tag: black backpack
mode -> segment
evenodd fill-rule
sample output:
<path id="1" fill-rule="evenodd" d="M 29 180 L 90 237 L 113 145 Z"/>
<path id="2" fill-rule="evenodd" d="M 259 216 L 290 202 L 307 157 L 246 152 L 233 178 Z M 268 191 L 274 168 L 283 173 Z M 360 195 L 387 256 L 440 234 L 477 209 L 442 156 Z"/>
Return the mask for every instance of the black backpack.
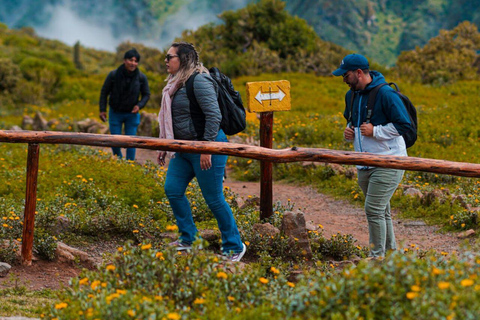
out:
<path id="1" fill-rule="evenodd" d="M 393 85 L 397 94 L 398 94 L 404 105 L 406 109 L 410 119 L 412 125 L 410 129 L 405 133 L 402 136 L 404 139 L 407 149 L 414 145 L 417 139 L 417 129 L 418 125 L 417 118 L 417 112 L 415 107 L 412 103 L 408 97 L 401 93 L 399 88 L 396 83 L 390 82 L 392 83 L 384 83 L 379 85 L 375 87 L 370 91 L 368 100 L 367 105 L 367 114 L 366 123 L 370 123 L 372 112 L 378 92 L 382 87 L 387 85 L 391 86 Z M 353 105 L 354 94 L 352 94 L 351 108 Z"/>
<path id="2" fill-rule="evenodd" d="M 218 68 L 213 67 L 209 69 L 210 75 L 216 82 L 218 86 L 218 102 L 222 116 L 220 127 L 227 135 L 233 135 L 243 131 L 246 127 L 246 114 L 241 97 L 238 91 L 235 90 L 230 80 L 227 76 L 220 72 Z M 195 129 L 199 137 L 203 137 L 205 125 L 205 118 L 194 94 L 194 87 L 193 89 L 194 80 L 198 73 L 196 72 L 186 81 L 186 89 L 188 98 L 190 101 L 190 108 L 192 117 L 198 121 L 194 121 Z"/>

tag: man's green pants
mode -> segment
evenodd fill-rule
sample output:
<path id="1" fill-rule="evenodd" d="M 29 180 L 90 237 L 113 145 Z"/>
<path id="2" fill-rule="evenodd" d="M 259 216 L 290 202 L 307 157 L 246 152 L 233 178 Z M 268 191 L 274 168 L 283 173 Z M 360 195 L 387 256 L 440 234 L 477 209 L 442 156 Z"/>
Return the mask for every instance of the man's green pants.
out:
<path id="1" fill-rule="evenodd" d="M 374 168 L 365 170 L 358 170 L 358 183 L 365 196 L 365 210 L 369 228 L 370 257 L 384 257 L 387 250 L 396 250 L 396 243 L 391 216 L 390 199 L 401 181 L 403 177 L 404 171 L 400 170 L 381 168 Z"/>

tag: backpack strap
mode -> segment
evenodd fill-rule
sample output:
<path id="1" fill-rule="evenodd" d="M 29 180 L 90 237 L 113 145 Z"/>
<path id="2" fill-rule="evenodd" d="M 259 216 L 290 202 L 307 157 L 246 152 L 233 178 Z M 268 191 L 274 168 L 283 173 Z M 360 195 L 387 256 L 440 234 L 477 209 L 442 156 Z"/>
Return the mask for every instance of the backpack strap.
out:
<path id="1" fill-rule="evenodd" d="M 352 91 L 351 99 L 349 107 L 349 117 L 347 121 L 351 126 L 352 123 L 352 119 L 353 105 L 355 96 L 355 92 Z"/>
<path id="2" fill-rule="evenodd" d="M 198 74 L 198 72 L 194 72 L 189 78 L 186 83 L 186 90 L 187 96 L 190 102 L 190 109 L 192 104 L 199 108 L 200 108 L 196 99 L 194 92 L 194 80 L 195 78 Z"/>
<path id="3" fill-rule="evenodd" d="M 380 89 L 384 86 L 388 85 L 386 82 L 375 87 L 370 91 L 367 104 L 367 112 L 366 123 L 370 123 L 371 118 L 373 109 L 376 99 L 378 93 Z"/>
<path id="4" fill-rule="evenodd" d="M 387 85 L 392 86 L 393 85 L 394 86 L 396 91 L 399 93 L 400 93 L 400 90 L 397 84 L 393 82 L 391 82 Z"/>
<path id="5" fill-rule="evenodd" d="M 190 112 L 195 130 L 197 134 L 197 138 L 201 140 L 203 137 L 205 129 L 205 116 L 196 98 L 194 91 L 194 83 L 195 77 L 200 73 L 194 72 L 187 81 L 185 85 L 186 87 L 186 91 L 190 104 L 189 103 Z"/>
<path id="6" fill-rule="evenodd" d="M 217 81 L 221 81 L 222 77 L 221 76 L 220 70 L 218 68 L 214 67 L 213 67 L 209 69 L 209 72 L 212 77 L 213 78 L 219 80 Z"/>

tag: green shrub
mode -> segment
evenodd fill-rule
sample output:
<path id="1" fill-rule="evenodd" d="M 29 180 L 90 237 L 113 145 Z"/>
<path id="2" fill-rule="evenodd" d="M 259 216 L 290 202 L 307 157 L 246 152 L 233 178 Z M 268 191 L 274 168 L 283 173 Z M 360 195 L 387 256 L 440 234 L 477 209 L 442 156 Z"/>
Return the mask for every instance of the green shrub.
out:
<path id="1" fill-rule="evenodd" d="M 441 30 L 438 36 L 429 40 L 428 44 L 421 48 L 417 48 L 412 51 L 406 51 L 402 52 L 397 61 L 397 70 L 401 76 L 412 81 L 416 81 L 429 84 L 437 84 L 442 85 L 464 79 L 473 79 L 477 78 L 477 68 L 475 64 L 478 58 L 478 51 L 480 48 L 480 34 L 477 27 L 470 22 L 466 21 L 461 23 L 451 31 Z"/>
<path id="2" fill-rule="evenodd" d="M 20 68 L 23 74 L 24 78 L 35 83 L 41 84 L 44 90 L 47 98 L 53 96 L 62 83 L 62 80 L 66 73 L 66 68 L 58 64 L 56 64 L 47 60 L 31 57 L 23 60 L 20 64 Z"/>
<path id="3" fill-rule="evenodd" d="M 17 85 L 22 76 L 20 70 L 20 69 L 17 65 L 13 63 L 11 59 L 5 58 L 0 58 L 0 91 L 12 92 Z"/>
<path id="4" fill-rule="evenodd" d="M 7 35 L 4 39 L 3 44 L 11 47 L 27 49 L 35 46 L 38 45 L 38 40 L 28 35 L 17 33 L 19 34 L 13 34 Z"/>
<path id="5" fill-rule="evenodd" d="M 153 316 L 170 319 L 208 319 L 219 318 L 250 319 L 254 315 L 263 315 L 259 318 L 294 319 L 316 318 L 321 319 L 413 319 L 437 319 L 451 317 L 474 320 L 480 310 L 480 285 L 477 272 L 480 265 L 480 256 L 474 251 L 447 258 L 430 253 L 420 256 L 414 253 L 395 252 L 380 262 L 363 261 L 357 266 L 348 267 L 332 272 L 319 271 L 303 274 L 298 283 L 288 282 L 277 266 L 257 268 L 253 265 L 232 273 L 222 259 L 203 250 L 201 243 L 197 243 L 190 254 L 180 255 L 173 251 L 153 247 L 149 242 L 136 246 L 128 244 L 121 248 L 112 263 L 101 268 L 98 272 L 86 271 L 72 281 L 72 289 L 62 291 L 59 302 L 54 304 L 46 318 L 56 317 L 69 319 L 77 317 L 123 319 L 132 317 L 146 319 Z"/>
<path id="6" fill-rule="evenodd" d="M 54 260 L 56 256 L 57 242 L 56 237 L 50 234 L 43 229 L 37 226 L 35 229 L 34 242 L 33 247 L 39 256 L 45 259 L 50 260 Z"/>
<path id="7" fill-rule="evenodd" d="M 15 101 L 22 104 L 43 105 L 45 101 L 45 90 L 43 86 L 39 83 L 27 81 L 25 80 L 21 80 L 14 90 L 13 95 Z"/>
<path id="8" fill-rule="evenodd" d="M 178 319 L 182 317 L 215 317 L 214 315 L 237 314 L 246 306 L 258 306 L 276 303 L 272 296 L 262 294 L 266 291 L 274 292 L 277 297 L 286 296 L 292 289 L 282 275 L 274 273 L 270 276 L 259 270 L 253 270 L 243 273 L 231 273 L 222 259 L 203 250 L 201 244 L 195 245 L 192 253 L 185 256 L 171 250 L 161 251 L 146 242 L 138 246 L 128 244 L 121 248 L 113 263 L 104 267 L 100 272 L 84 272 L 79 278 L 72 281 L 72 290 L 65 291 L 61 298 L 61 302 L 52 307 L 50 317 L 73 318 L 80 316 L 101 318 L 124 319 L 131 317 L 145 319 L 154 315 L 159 318 Z"/>
<path id="9" fill-rule="evenodd" d="M 339 233 L 332 235 L 330 239 L 326 239 L 323 235 L 319 236 L 318 237 L 318 233 L 312 238 L 311 242 L 312 252 L 318 255 L 319 258 L 323 260 L 334 260 L 338 261 L 347 260 L 353 257 L 353 256 L 364 257 L 366 253 L 368 248 L 364 248 L 355 245 L 356 241 L 352 235 L 348 234 L 343 235 Z"/>
<path id="10" fill-rule="evenodd" d="M 0 241 L 4 241 L 3 242 L 0 246 L 0 261 L 3 262 L 11 264 L 17 262 L 17 254 L 18 246 L 16 242 L 15 243 L 16 239 L 12 238 L 8 238 L 3 236 L 1 238 L 0 236 Z"/>
<path id="11" fill-rule="evenodd" d="M 461 230 L 476 229 L 478 226 L 478 213 L 474 211 L 464 210 L 462 210 L 457 212 L 450 216 L 450 224 L 454 229 Z"/>

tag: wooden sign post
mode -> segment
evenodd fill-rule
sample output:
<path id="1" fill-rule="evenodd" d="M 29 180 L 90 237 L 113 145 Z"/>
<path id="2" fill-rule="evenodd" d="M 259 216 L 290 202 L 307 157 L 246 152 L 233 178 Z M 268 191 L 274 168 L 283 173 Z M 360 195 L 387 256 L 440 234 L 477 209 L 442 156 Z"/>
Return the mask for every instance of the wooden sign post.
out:
<path id="1" fill-rule="evenodd" d="M 260 143 L 261 147 L 272 148 L 273 144 L 273 111 L 287 111 L 291 109 L 290 85 L 289 81 L 283 80 L 278 81 L 252 82 L 247 82 L 247 91 L 248 111 L 260 113 Z M 261 160 L 261 176 L 260 181 L 261 185 L 260 196 L 260 220 L 268 219 L 273 213 L 273 205 L 272 162 Z"/>

